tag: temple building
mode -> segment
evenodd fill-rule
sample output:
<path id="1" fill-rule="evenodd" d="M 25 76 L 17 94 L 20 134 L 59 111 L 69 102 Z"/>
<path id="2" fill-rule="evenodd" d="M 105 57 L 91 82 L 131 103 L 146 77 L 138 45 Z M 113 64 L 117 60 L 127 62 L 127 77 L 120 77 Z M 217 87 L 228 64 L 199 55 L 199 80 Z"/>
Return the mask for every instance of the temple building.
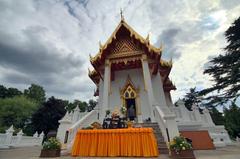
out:
<path id="1" fill-rule="evenodd" d="M 57 137 L 64 143 L 71 147 L 71 144 L 78 129 L 87 126 L 96 121 L 102 123 L 107 110 L 113 111 L 123 106 L 128 110 L 131 106 L 134 110 L 135 118 L 136 123 L 144 123 L 146 122 L 157 123 L 159 127 L 164 140 L 167 143 L 180 133 L 184 136 L 193 139 L 194 149 L 213 149 L 214 147 L 224 146 L 232 143 L 224 127 L 225 126 L 216 126 L 213 122 L 209 113 L 208 108 L 199 113 L 199 108 L 195 105 L 192 106 L 192 111 L 187 110 L 184 105 L 183 101 L 178 100 L 177 106 L 173 105 L 171 97 L 171 91 L 177 88 L 170 79 L 169 75 L 173 65 L 171 60 L 169 61 L 162 59 L 163 47 L 156 47 L 151 44 L 148 36 L 144 38 L 131 28 L 126 22 L 122 16 L 120 22 L 105 44 L 99 44 L 99 51 L 94 57 L 90 56 L 90 61 L 94 69 L 89 72 L 89 76 L 96 86 L 94 94 L 97 98 L 98 103 L 95 109 L 90 112 L 80 113 L 78 106 L 73 113 L 68 113 L 59 121 L 60 125 L 58 131 Z"/>
<path id="2" fill-rule="evenodd" d="M 136 113 L 136 121 L 141 122 L 148 119 L 155 120 L 154 115 L 154 106 L 160 106 L 168 108 L 172 107 L 172 103 L 170 91 L 176 89 L 169 77 L 172 66 L 172 61 L 166 61 L 161 58 L 162 54 L 162 47 L 157 48 L 150 44 L 149 37 L 143 38 L 137 33 L 122 19 L 120 23 L 105 44 L 100 46 L 99 51 L 96 56 L 89 58 L 94 69 L 95 70 L 89 71 L 89 76 L 96 85 L 96 91 L 94 95 L 99 97 L 98 100 L 100 110 L 100 117 L 103 118 L 107 109 L 114 111 L 114 109 L 124 106 L 128 109 L 133 106 Z"/>

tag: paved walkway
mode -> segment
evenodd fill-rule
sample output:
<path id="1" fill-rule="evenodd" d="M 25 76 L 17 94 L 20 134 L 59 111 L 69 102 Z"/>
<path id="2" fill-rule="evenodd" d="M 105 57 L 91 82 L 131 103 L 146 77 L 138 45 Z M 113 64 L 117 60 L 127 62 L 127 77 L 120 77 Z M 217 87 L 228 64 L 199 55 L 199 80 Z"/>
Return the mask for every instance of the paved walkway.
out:
<path id="1" fill-rule="evenodd" d="M 194 151 L 195 155 L 197 159 L 240 159 L 240 144 L 237 144 L 239 145 L 224 147 L 226 148 L 221 148 L 214 150 L 202 150 Z M 27 147 L 23 148 L 18 148 L 4 149 L 0 149 L 0 159 L 39 159 L 39 158 L 41 147 Z M 77 157 L 63 156 L 57 159 L 82 159 L 87 157 Z M 160 159 L 168 159 L 170 158 L 166 155 L 161 155 L 157 158 Z M 87 159 L 103 159 L 103 157 L 90 157 Z M 113 158 L 116 159 L 121 159 L 119 158 Z M 137 159 L 139 158 L 135 158 L 133 159 Z"/>

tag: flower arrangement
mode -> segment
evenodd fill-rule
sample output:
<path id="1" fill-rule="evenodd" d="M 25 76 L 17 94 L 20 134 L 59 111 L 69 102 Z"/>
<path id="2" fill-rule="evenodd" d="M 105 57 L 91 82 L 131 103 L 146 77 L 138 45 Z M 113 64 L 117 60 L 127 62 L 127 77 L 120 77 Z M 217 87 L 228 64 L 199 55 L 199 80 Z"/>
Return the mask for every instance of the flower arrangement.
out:
<path id="1" fill-rule="evenodd" d="M 125 106 L 122 106 L 120 109 L 122 115 L 125 115 L 127 110 Z"/>
<path id="2" fill-rule="evenodd" d="M 179 154 L 181 150 L 182 151 L 192 149 L 192 148 L 191 144 L 187 142 L 185 138 L 181 136 L 176 136 L 178 137 L 174 137 L 172 141 L 170 141 L 170 149 L 176 152 L 176 154 Z"/>
<path id="3" fill-rule="evenodd" d="M 105 114 L 106 117 L 111 113 L 110 110 L 106 110 L 106 116 Z"/>
<path id="4" fill-rule="evenodd" d="M 52 137 L 50 138 L 46 141 L 43 143 L 43 150 L 57 150 L 61 149 L 61 145 L 60 141 L 55 138 L 56 137 Z"/>

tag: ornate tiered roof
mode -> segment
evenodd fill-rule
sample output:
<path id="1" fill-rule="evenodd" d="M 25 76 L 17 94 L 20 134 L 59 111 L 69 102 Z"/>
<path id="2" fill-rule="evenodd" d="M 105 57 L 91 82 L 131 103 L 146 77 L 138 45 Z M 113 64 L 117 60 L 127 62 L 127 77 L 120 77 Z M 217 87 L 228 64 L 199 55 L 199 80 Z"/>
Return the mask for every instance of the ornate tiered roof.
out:
<path id="1" fill-rule="evenodd" d="M 146 55 L 149 60 L 150 69 L 152 74 L 157 74 L 158 70 L 163 78 L 164 83 L 167 83 L 167 89 L 176 89 L 174 85 L 173 85 L 168 77 L 172 67 L 172 60 L 168 61 L 161 59 L 163 49 L 162 45 L 158 48 L 150 44 L 149 35 L 145 38 L 140 35 L 131 27 L 127 24 L 123 17 L 122 17 L 120 22 L 114 31 L 108 39 L 105 44 L 99 43 L 99 50 L 97 54 L 93 58 L 90 54 L 90 61 L 94 69 L 91 72 L 89 69 L 89 76 L 97 86 L 99 81 L 102 77 L 104 66 L 106 60 L 111 60 L 111 69 L 116 70 L 128 69 L 141 67 L 142 55 Z"/>

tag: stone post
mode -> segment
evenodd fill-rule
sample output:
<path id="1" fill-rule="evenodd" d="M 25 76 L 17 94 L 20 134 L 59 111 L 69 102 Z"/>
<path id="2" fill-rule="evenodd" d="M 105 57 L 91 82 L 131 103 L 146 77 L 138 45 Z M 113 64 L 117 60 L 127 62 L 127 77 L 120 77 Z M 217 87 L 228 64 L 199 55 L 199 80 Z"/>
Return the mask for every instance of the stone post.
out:
<path id="1" fill-rule="evenodd" d="M 73 114 L 72 123 L 74 123 L 78 121 L 79 119 L 80 110 L 78 104 L 74 110 Z"/>
<path id="2" fill-rule="evenodd" d="M 147 57 L 148 56 L 144 55 L 142 57 L 142 63 L 143 73 L 144 81 L 146 88 L 148 96 L 149 102 L 150 108 L 149 106 L 151 116 L 151 120 L 154 121 L 155 121 L 155 119 L 153 111 L 153 107 L 155 103 L 154 95 L 153 94 L 153 90 L 152 86 L 151 77 L 148 64 Z"/>
<path id="3" fill-rule="evenodd" d="M 38 135 L 37 130 L 33 135 L 33 137 L 38 137 Z"/>
<path id="4" fill-rule="evenodd" d="M 22 139 L 23 133 L 21 129 L 17 134 L 17 145 L 19 145 Z"/>
<path id="5" fill-rule="evenodd" d="M 13 126 L 12 124 L 9 128 L 9 129 L 6 130 L 6 135 L 7 135 L 5 143 L 8 147 L 11 143 L 12 138 L 14 130 L 13 127 Z"/>
<path id="6" fill-rule="evenodd" d="M 59 139 L 61 143 L 64 143 L 65 136 L 66 132 L 70 127 L 72 124 L 71 119 L 69 118 L 71 118 L 68 112 L 67 112 L 64 117 L 60 120 L 58 121 L 60 124 L 58 128 L 57 134 L 57 138 Z"/>
<path id="7" fill-rule="evenodd" d="M 40 141 L 39 145 L 41 145 L 43 141 L 44 136 L 44 132 L 42 131 L 40 135 L 39 134 Z"/>

